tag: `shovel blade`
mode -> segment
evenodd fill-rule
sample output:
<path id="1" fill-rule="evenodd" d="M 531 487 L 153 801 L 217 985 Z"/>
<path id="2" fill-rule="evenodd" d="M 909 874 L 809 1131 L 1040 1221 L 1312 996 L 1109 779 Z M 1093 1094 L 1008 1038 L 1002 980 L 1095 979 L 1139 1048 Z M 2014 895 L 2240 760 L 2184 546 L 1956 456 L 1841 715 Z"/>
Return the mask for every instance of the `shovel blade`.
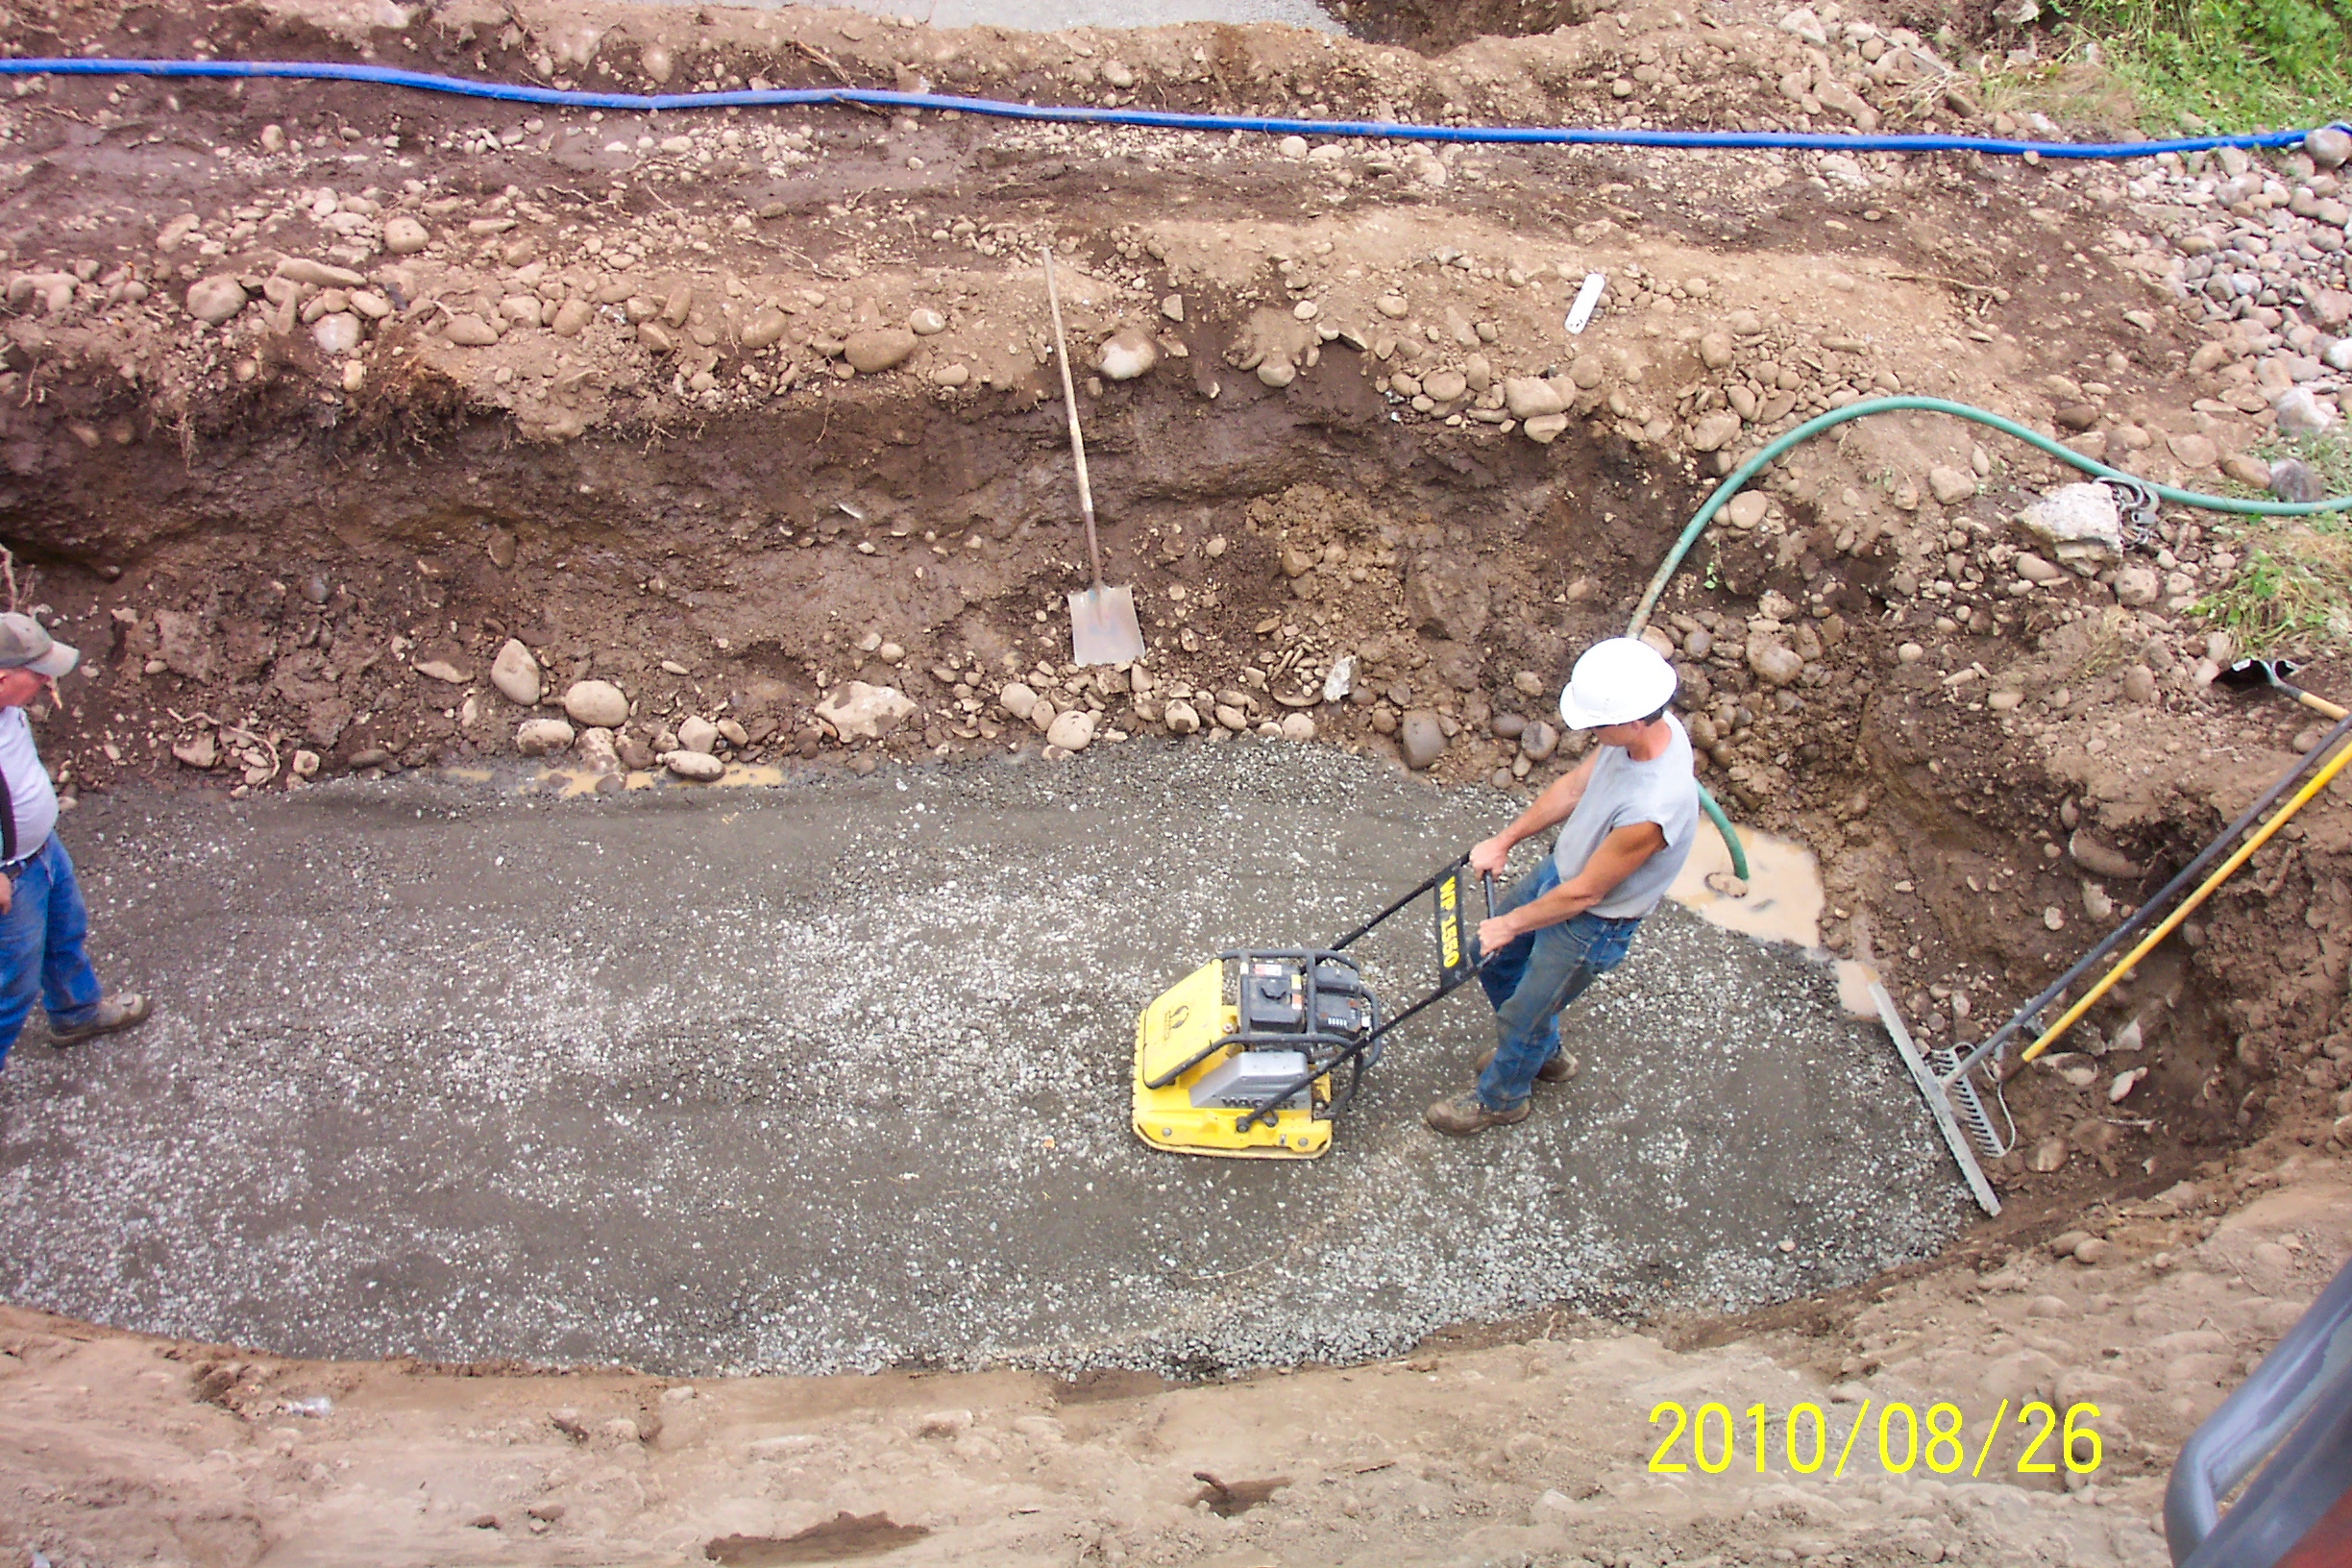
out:
<path id="1" fill-rule="evenodd" d="M 1117 664 L 1142 658 L 1145 651 L 1131 587 L 1096 587 L 1067 596 L 1073 627 L 1074 663 L 1082 666 Z"/>
<path id="2" fill-rule="evenodd" d="M 2297 673 L 2299 666 L 2291 659 L 2249 659 L 2239 660 L 2221 670 L 2216 677 L 2217 684 L 2245 687 L 2284 684 Z"/>

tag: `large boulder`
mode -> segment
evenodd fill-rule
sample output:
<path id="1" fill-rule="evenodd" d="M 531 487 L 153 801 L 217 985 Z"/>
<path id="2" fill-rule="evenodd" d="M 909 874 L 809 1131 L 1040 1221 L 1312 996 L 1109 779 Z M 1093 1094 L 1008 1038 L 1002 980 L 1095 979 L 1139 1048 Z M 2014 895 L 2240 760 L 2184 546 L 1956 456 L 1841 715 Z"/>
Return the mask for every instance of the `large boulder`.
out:
<path id="1" fill-rule="evenodd" d="M 1550 381 L 1541 377 L 1508 378 L 1504 382 L 1506 406 L 1511 417 L 1522 420 L 1562 414 L 1568 405 L 1559 390 Z"/>
<path id="2" fill-rule="evenodd" d="M 2018 515 L 2018 522 L 2025 531 L 2050 545 L 2057 562 L 2067 565 L 2095 565 L 2120 558 L 2122 547 L 2119 514 L 2113 490 L 2102 484 L 2086 482 L 2064 485 L 2046 493 Z"/>
<path id="3" fill-rule="evenodd" d="M 543 691 L 541 671 L 534 657 L 521 641 L 510 638 L 502 647 L 492 665 L 491 682 L 506 699 L 524 707 L 533 706 L 539 701 Z"/>
<path id="4" fill-rule="evenodd" d="M 916 703 L 894 688 L 874 686 L 861 681 L 848 681 L 835 688 L 815 707 L 816 716 L 829 724 L 843 740 L 874 740 L 891 732 L 917 711 Z"/>
<path id="5" fill-rule="evenodd" d="M 1147 334 L 1136 329 L 1125 329 L 1115 333 L 1099 347 L 1096 363 L 1097 369 L 1105 379 L 1116 381 L 1133 380 L 1149 372 L 1158 363 L 1160 352 L 1154 340 Z"/>
<path id="6" fill-rule="evenodd" d="M 517 751 L 526 756 L 542 756 L 567 751 L 573 745 L 576 736 L 574 726 L 565 721 L 551 718 L 533 718 L 523 721 L 516 732 Z"/>
<path id="7" fill-rule="evenodd" d="M 844 356 L 856 372 L 863 375 L 878 374 L 896 367 L 913 355 L 919 340 L 912 331 L 894 327 L 851 332 L 845 340 Z"/>
<path id="8" fill-rule="evenodd" d="M 1405 608 L 1409 621 L 1424 635 L 1460 642 L 1474 641 L 1486 625 L 1490 611 L 1490 592 L 1484 574 L 1475 562 L 1433 552 L 1416 556 L 1409 564 L 1405 586 Z"/>
<path id="9" fill-rule="evenodd" d="M 1073 752 L 1084 749 L 1093 738 L 1096 726 L 1096 716 L 1082 707 L 1060 712 L 1046 731 L 1046 744 Z"/>
<path id="10" fill-rule="evenodd" d="M 1426 770 L 1442 755 L 1447 746 L 1447 738 L 1435 713 L 1427 710 L 1415 709 L 1404 713 L 1400 733 L 1400 747 L 1407 766 L 1416 771 Z"/>
<path id="11" fill-rule="evenodd" d="M 250 299 L 237 278 L 216 274 L 200 280 L 188 286 L 185 296 L 185 308 L 197 320 L 216 326 L 226 323 L 243 309 Z"/>
<path id="12" fill-rule="evenodd" d="M 599 679 L 576 681 L 567 689 L 562 700 L 566 712 L 576 723 L 591 727 L 618 728 L 626 723 L 629 711 L 628 698 L 614 683 Z"/>

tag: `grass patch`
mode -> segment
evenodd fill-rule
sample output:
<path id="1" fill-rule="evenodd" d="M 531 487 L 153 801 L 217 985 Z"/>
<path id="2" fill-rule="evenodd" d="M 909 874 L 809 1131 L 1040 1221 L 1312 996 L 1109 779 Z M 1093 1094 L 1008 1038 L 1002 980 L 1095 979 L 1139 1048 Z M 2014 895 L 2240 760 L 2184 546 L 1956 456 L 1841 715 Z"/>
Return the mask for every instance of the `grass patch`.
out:
<path id="1" fill-rule="evenodd" d="M 2114 73 L 2131 89 L 2146 131 L 2238 132 L 2329 123 L 2344 116 L 2352 98 L 2352 0 L 2059 0 L 2053 9 L 2078 45 L 2095 41 Z"/>
<path id="2" fill-rule="evenodd" d="M 2219 527 L 2242 555 L 2242 563 L 2230 581 L 2201 599 L 2192 609 L 2208 624 L 2229 630 L 2242 654 L 2315 653 L 2327 645 L 2352 649 L 2352 517 L 2337 512 L 2305 518 L 2243 518 Z M 2295 456 L 2312 466 L 2327 497 L 2352 494 L 2352 437 L 2340 432 L 2296 442 L 2273 441 L 2261 450 L 2264 457 Z"/>

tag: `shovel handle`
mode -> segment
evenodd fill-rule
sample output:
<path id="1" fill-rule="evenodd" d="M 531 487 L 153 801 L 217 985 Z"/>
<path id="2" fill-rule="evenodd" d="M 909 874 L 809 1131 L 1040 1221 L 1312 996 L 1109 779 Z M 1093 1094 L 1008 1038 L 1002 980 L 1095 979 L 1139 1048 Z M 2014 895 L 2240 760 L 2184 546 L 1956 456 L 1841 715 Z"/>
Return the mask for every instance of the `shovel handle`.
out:
<path id="1" fill-rule="evenodd" d="M 2298 703 L 2331 720 L 2340 722 L 2347 716 L 2347 709 L 2303 689 L 2290 686 L 2286 689 L 2292 692 Z"/>
<path id="2" fill-rule="evenodd" d="M 1078 417 L 1054 267 L 1050 247 L 1041 250 L 1056 344 L 1057 355 L 1088 546 L 1092 588 L 1099 593 L 1103 586 L 1095 520 L 1084 445 Z"/>

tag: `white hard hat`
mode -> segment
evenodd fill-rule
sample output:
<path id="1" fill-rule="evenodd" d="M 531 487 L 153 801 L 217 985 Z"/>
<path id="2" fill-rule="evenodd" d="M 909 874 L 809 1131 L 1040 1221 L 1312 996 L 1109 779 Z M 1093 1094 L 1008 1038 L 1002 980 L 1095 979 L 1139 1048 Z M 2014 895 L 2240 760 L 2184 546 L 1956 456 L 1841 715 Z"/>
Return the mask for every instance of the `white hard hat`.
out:
<path id="1" fill-rule="evenodd" d="M 1664 708 L 1675 694 L 1679 679 L 1673 666 L 1652 647 L 1638 639 L 1619 637 L 1596 643 L 1578 659 L 1559 701 L 1562 720 L 1570 729 L 1580 730 L 1641 721 Z"/>

